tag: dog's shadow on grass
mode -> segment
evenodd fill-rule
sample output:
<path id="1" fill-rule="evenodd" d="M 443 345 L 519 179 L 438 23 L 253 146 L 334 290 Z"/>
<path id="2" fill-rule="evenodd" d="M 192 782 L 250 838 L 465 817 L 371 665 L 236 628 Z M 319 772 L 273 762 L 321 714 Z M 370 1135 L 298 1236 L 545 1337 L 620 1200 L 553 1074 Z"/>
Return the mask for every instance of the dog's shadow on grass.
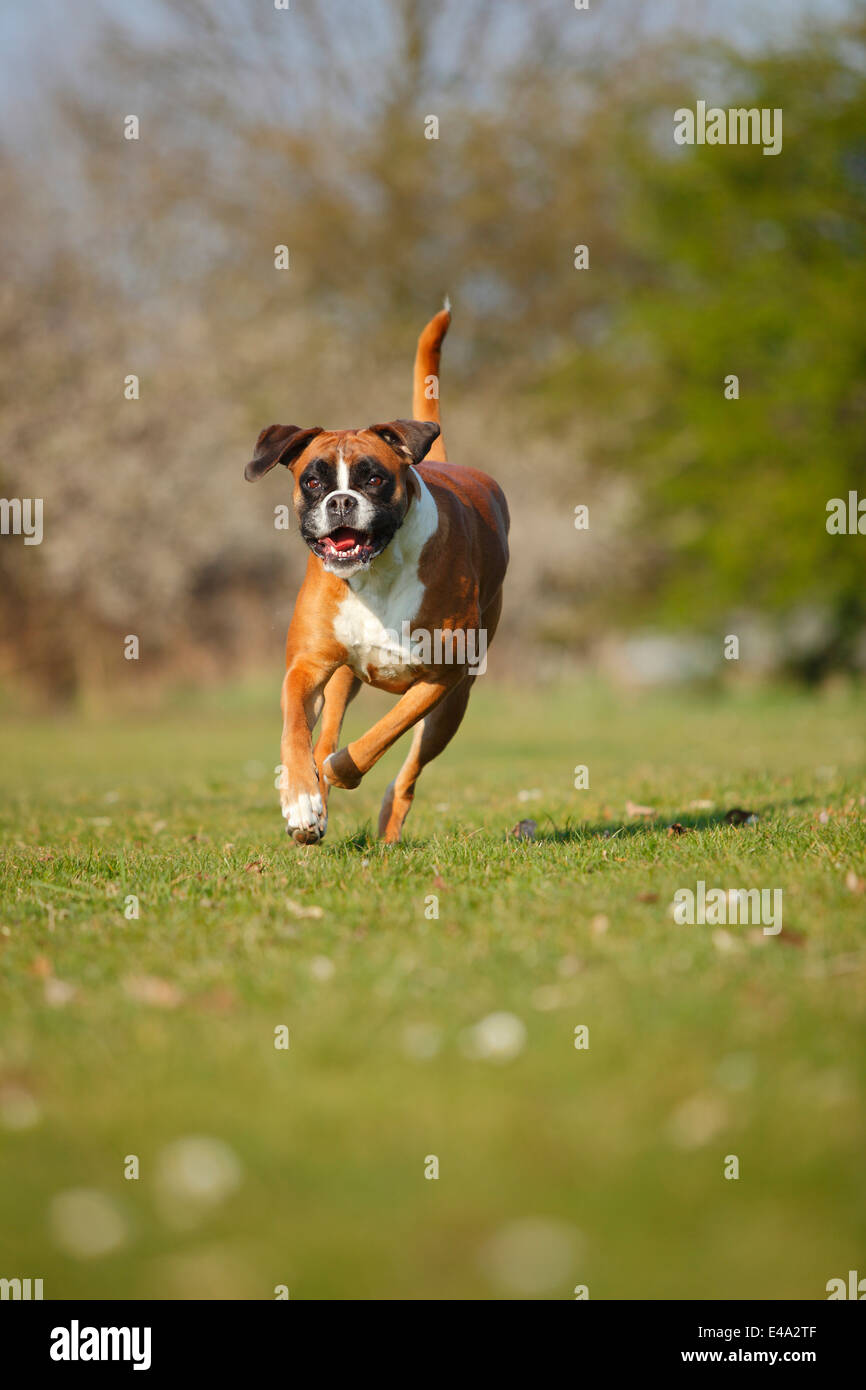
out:
<path id="1" fill-rule="evenodd" d="M 685 834 L 722 828 L 737 830 L 742 827 L 727 820 L 727 811 L 713 813 L 683 814 L 675 815 L 671 821 L 658 816 L 622 821 L 613 820 L 573 824 L 569 822 L 563 827 L 552 825 L 549 829 L 539 825 L 533 838 L 536 843 L 574 843 L 594 839 L 635 838 L 661 831 L 667 832 L 672 826 L 680 827 L 673 835 Z M 771 808 L 766 808 L 754 813 L 762 820 Z"/>
<path id="2" fill-rule="evenodd" d="M 533 835 L 525 837 L 537 844 L 564 844 L 584 842 L 595 839 L 636 838 L 676 827 L 673 836 L 725 828 L 735 832 L 744 829 L 743 823 L 729 820 L 730 811 L 711 812 L 674 814 L 671 820 L 660 816 L 646 817 L 638 819 L 572 823 L 568 821 L 562 826 L 558 826 L 548 817 L 549 824 L 539 823 Z M 342 850 L 358 853 L 372 852 L 382 848 L 382 843 L 371 824 L 367 823 L 339 842 Z M 760 823 L 774 812 L 773 805 L 761 805 L 750 809 L 749 814 L 754 814 Z M 410 836 L 402 847 L 418 847 L 424 844 L 424 836 L 416 840 Z M 785 805 L 798 805 L 811 799 L 802 797 L 793 799 Z"/>

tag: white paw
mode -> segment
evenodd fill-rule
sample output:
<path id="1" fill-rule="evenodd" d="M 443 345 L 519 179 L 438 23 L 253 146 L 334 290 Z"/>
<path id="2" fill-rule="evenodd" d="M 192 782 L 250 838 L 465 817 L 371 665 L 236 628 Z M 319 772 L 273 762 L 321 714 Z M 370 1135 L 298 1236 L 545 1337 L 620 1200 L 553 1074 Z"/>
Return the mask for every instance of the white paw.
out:
<path id="1" fill-rule="evenodd" d="M 305 838 L 312 840 L 320 839 L 324 836 L 327 824 L 327 815 L 322 798 L 319 793 L 310 794 L 302 792 L 293 797 L 289 791 L 283 803 L 282 814 L 286 821 L 287 834 L 298 832 Z"/>

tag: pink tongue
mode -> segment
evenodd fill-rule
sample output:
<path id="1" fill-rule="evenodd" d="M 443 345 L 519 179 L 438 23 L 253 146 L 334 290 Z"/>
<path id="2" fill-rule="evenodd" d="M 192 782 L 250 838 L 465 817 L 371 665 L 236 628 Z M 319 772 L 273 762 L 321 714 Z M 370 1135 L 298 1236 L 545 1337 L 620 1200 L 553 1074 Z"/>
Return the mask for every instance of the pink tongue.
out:
<path id="1" fill-rule="evenodd" d="M 358 533 L 348 528 L 340 528 L 330 535 L 329 539 L 336 550 L 341 551 L 352 549 L 359 539 Z"/>

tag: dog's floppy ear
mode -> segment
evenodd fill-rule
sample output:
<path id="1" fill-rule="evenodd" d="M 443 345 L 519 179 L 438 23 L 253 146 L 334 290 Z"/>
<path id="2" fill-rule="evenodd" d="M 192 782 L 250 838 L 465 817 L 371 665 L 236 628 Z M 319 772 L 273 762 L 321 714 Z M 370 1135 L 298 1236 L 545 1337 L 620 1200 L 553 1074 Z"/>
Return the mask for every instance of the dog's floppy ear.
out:
<path id="1" fill-rule="evenodd" d="M 254 457 L 245 467 L 244 474 L 247 481 L 255 481 L 269 471 L 279 462 L 289 468 L 312 438 L 323 432 L 322 427 L 303 428 L 291 425 L 272 425 L 261 432 L 256 442 Z"/>
<path id="2" fill-rule="evenodd" d="M 417 464 L 423 459 L 434 441 L 440 435 L 440 426 L 434 422 L 405 419 L 398 419 L 388 423 L 368 426 L 369 431 L 378 435 L 387 443 L 411 463 Z"/>

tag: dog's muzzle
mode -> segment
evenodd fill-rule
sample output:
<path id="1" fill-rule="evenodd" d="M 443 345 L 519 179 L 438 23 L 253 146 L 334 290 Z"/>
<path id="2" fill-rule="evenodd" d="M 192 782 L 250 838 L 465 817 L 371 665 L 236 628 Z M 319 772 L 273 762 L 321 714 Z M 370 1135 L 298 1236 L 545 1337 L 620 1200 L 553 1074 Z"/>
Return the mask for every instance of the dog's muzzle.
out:
<path id="1" fill-rule="evenodd" d="M 314 522 L 312 514 L 301 528 L 310 549 L 326 562 L 328 568 L 335 570 L 366 565 L 384 548 L 384 538 L 375 534 L 371 526 L 372 520 L 370 503 L 350 492 L 333 492 L 323 501 Z"/>

